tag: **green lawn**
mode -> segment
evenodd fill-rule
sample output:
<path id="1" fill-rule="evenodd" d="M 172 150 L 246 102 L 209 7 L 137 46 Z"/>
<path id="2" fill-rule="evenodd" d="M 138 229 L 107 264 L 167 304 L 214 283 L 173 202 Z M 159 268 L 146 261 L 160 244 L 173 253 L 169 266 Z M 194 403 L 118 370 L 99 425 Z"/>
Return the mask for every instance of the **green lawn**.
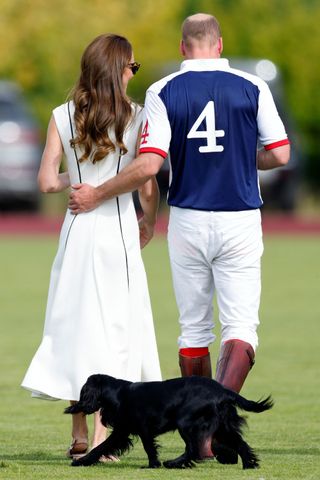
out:
<path id="1" fill-rule="evenodd" d="M 259 415 L 248 414 L 249 429 L 246 433 L 247 440 L 257 451 L 261 459 L 261 469 L 243 472 L 240 465 L 224 466 L 213 461 L 200 464 L 194 469 L 181 471 L 153 470 L 140 470 L 146 463 L 146 456 L 138 440 L 133 450 L 117 464 L 103 464 L 88 468 L 71 468 L 64 454 L 70 440 L 70 418 L 62 413 L 66 403 L 34 400 L 18 386 L 41 338 L 50 269 L 58 239 L 48 237 L 26 238 L 2 238 L 0 240 L 0 320 L 1 324 L 0 347 L 1 358 L 0 401 L 0 478 L 9 479 L 149 479 L 167 479 L 168 473 L 172 479 L 259 480 L 283 479 L 287 480 L 320 479 L 320 457 L 319 444 L 320 428 L 319 331 L 320 309 L 320 238 L 266 237 L 263 260 L 263 292 L 261 308 L 260 346 L 257 353 L 257 360 L 242 393 L 255 400 L 271 392 L 276 402 L 274 409 Z M 168 378 L 179 375 L 176 340 L 178 334 L 177 313 L 172 290 L 166 243 L 165 239 L 157 238 L 145 250 L 144 255 L 153 306 L 163 377 Z M 171 458 L 181 452 L 183 445 L 177 434 L 168 434 L 160 438 L 162 459 Z M 211 349 L 212 359 L 217 356 L 217 344 Z"/>

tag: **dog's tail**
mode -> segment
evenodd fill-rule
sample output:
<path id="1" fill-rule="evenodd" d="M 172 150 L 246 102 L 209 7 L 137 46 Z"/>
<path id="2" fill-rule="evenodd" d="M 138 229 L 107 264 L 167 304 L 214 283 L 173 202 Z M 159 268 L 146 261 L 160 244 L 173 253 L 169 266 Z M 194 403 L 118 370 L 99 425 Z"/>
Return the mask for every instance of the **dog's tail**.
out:
<path id="1" fill-rule="evenodd" d="M 259 413 L 270 409 L 274 406 L 274 402 L 271 396 L 272 395 L 270 395 L 265 398 L 258 401 L 247 400 L 246 398 L 234 392 L 232 392 L 232 396 L 235 402 L 236 406 L 237 406 L 243 410 L 250 412 L 252 412 Z"/>

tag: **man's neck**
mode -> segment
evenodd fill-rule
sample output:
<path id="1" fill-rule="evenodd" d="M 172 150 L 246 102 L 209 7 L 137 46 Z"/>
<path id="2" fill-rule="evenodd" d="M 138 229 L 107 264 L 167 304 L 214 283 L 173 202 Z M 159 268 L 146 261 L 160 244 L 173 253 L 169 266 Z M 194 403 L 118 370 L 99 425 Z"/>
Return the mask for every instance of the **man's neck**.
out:
<path id="1" fill-rule="evenodd" d="M 223 42 L 221 36 L 218 41 L 214 44 L 207 42 L 199 42 L 188 45 L 186 45 L 182 39 L 180 46 L 180 50 L 183 56 L 186 60 L 199 59 L 216 59 L 220 58 L 223 48 Z"/>
<path id="2" fill-rule="evenodd" d="M 220 54 L 217 52 L 210 49 L 206 50 L 200 49 L 195 49 L 189 52 L 186 52 L 184 56 L 185 60 L 200 59 L 215 59 L 220 58 Z"/>

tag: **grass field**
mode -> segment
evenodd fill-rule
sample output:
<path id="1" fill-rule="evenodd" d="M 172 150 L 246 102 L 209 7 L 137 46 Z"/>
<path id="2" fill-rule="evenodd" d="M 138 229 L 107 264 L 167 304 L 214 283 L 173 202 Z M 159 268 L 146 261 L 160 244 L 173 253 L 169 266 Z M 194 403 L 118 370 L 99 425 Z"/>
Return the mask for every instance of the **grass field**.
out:
<path id="1" fill-rule="evenodd" d="M 71 468 L 64 454 L 70 439 L 70 418 L 62 413 L 66 403 L 34 400 L 19 386 L 26 369 L 41 339 L 50 268 L 58 240 L 52 237 L 22 238 L 2 237 L 0 241 L 0 319 L 1 325 L 0 348 L 1 359 L 0 398 L 0 479 L 134 479 L 151 480 L 174 479 L 257 480 L 316 480 L 320 479 L 320 452 L 319 448 L 320 428 L 319 331 L 320 309 L 320 238 L 266 237 L 263 260 L 263 292 L 261 308 L 260 346 L 257 353 L 257 360 L 242 393 L 254 400 L 272 392 L 276 403 L 274 409 L 260 415 L 248 414 L 249 428 L 245 436 L 261 457 L 261 469 L 243 472 L 240 465 L 224 466 L 213 461 L 200 464 L 194 469 L 181 471 L 153 470 L 140 470 L 146 463 L 146 456 L 138 440 L 133 450 L 117 464 L 103 464 L 88 468 Z M 157 237 L 144 253 L 154 313 L 163 378 L 178 376 L 176 337 L 178 333 L 177 313 L 171 286 L 171 280 L 165 239 Z M 177 434 L 168 434 L 160 438 L 162 460 L 171 458 L 181 452 L 183 445 Z M 217 344 L 211 349 L 212 359 L 217 356 Z"/>

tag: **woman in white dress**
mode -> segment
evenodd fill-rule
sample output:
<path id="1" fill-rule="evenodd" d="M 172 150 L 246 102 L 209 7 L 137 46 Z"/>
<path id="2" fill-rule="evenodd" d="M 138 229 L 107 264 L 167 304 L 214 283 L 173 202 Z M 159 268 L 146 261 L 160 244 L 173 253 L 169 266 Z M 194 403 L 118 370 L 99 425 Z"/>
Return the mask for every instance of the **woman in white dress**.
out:
<path id="1" fill-rule="evenodd" d="M 131 193 L 107 201 L 88 213 L 73 215 L 67 210 L 61 232 L 58 250 L 52 267 L 43 338 L 22 383 L 36 398 L 78 401 L 81 388 L 90 374 L 102 373 L 133 381 L 161 380 L 160 368 L 146 276 L 140 250 L 152 237 L 158 207 L 159 195 L 156 180 L 152 178 L 138 191 L 143 214 L 138 224 Z M 59 192 L 74 184 L 83 182 L 96 186 L 112 177 L 135 157 L 141 121 L 141 108 L 131 102 L 126 93 L 127 84 L 140 67 L 134 60 L 131 44 L 124 37 L 105 33 L 93 40 L 82 56 L 80 77 L 73 91 L 72 100 L 55 109 L 49 123 L 47 138 L 38 177 L 41 192 Z M 67 454 L 73 456 L 86 453 L 88 446 L 88 430 L 85 416 L 73 414 L 72 443 Z M 92 448 L 105 440 L 106 431 L 100 422 L 100 416 L 98 411 L 95 415 Z M 67 172 L 59 173 L 63 153 L 67 161 Z"/>

